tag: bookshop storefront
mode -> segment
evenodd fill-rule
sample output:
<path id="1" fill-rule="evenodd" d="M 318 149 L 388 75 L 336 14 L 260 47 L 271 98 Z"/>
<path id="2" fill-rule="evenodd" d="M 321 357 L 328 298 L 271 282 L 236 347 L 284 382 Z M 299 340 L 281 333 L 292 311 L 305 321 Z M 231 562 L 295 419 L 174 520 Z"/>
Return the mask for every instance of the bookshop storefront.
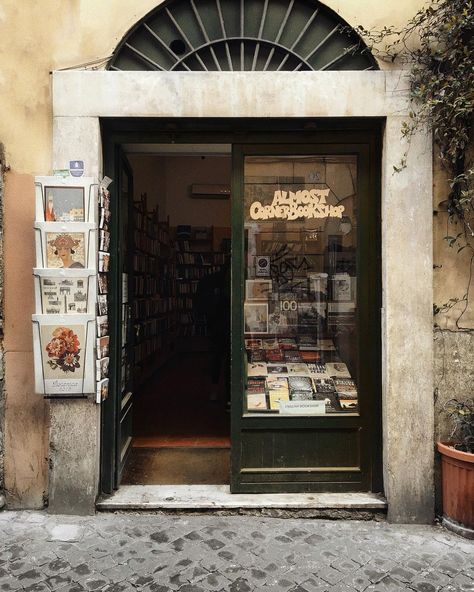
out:
<path id="1" fill-rule="evenodd" d="M 430 521 L 432 503 L 432 446 L 425 432 L 431 408 L 431 376 L 420 373 L 418 368 L 431 366 L 431 231 L 426 224 L 431 208 L 431 150 L 428 138 L 421 134 L 412 138 L 406 170 L 394 175 L 393 168 L 407 149 L 399 139 L 400 124 L 409 107 L 400 72 L 210 73 L 67 72 L 54 74 L 54 168 L 61 169 L 81 153 L 91 176 L 121 175 L 118 147 L 128 142 L 226 144 L 231 150 L 232 304 L 232 353 L 231 490 L 235 492 L 384 491 L 392 520 Z M 110 468 L 106 489 L 119 486 L 124 434 L 120 434 L 120 392 L 115 399 L 114 423 L 103 424 L 105 406 L 79 401 L 87 433 L 63 427 L 74 421 L 63 404 L 50 403 L 63 429 L 54 435 L 56 447 L 74 439 L 75 453 L 85 460 L 74 480 L 85 504 L 93 505 L 104 478 L 104 458 Z M 56 465 L 53 477 L 58 501 L 64 493 L 61 485 L 68 470 Z"/>
<path id="2" fill-rule="evenodd" d="M 216 2 L 217 12 L 175 17 L 171 1 L 136 25 L 118 47 L 106 71 L 53 72 L 53 170 L 63 170 L 79 159 L 88 177 L 113 179 L 101 204 L 100 237 L 110 250 L 110 277 L 102 277 L 98 252 L 98 301 L 107 313 L 103 324 L 97 323 L 98 339 L 106 336 L 108 378 L 94 359 L 90 371 L 108 384 L 108 396 L 71 401 L 51 399 L 50 443 L 56 457 L 50 472 L 49 504 L 54 512 L 66 511 L 92 512 L 99 494 L 110 494 L 134 480 L 129 461 L 138 448 L 173 449 L 165 462 L 174 469 L 185 461 L 175 449 L 194 438 L 196 424 L 210 423 L 212 433 L 202 448 L 225 448 L 229 490 L 235 494 L 381 492 L 387 501 L 389 519 L 400 522 L 431 522 L 433 511 L 433 393 L 432 368 L 432 290 L 431 145 L 429 136 L 417 131 L 408 144 L 399 138 L 402 122 L 409 112 L 408 84 L 402 71 L 381 71 L 350 31 L 351 52 L 336 14 L 302 2 L 291 3 L 286 14 L 275 11 L 273 29 L 265 7 L 261 19 L 234 14 L 236 3 Z M 230 375 L 208 384 L 199 368 L 214 364 L 217 353 Z M 221 416 L 214 405 L 213 386 L 223 387 L 231 412 Z M 175 417 L 187 418 L 189 431 L 178 443 L 171 427 Z M 200 457 L 201 466 L 220 465 L 220 455 Z M 146 451 L 137 463 L 152 469 Z M 179 22 L 195 24 L 185 31 Z M 395 172 L 402 159 L 407 166 Z"/>

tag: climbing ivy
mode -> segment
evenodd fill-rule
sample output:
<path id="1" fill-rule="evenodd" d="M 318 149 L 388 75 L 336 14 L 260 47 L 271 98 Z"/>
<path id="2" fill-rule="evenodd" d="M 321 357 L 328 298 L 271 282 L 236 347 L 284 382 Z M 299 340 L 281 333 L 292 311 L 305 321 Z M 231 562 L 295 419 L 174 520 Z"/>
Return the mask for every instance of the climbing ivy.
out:
<path id="1" fill-rule="evenodd" d="M 379 31 L 367 30 L 359 26 L 361 34 L 369 41 L 369 46 L 381 59 L 409 63 L 410 94 L 412 109 L 402 127 L 402 135 L 408 138 L 419 128 L 426 125 L 430 128 L 439 151 L 439 157 L 450 178 L 450 191 L 447 199 L 449 215 L 461 222 L 467 237 L 474 237 L 473 219 L 474 207 L 474 170 L 472 162 L 472 139 L 474 104 L 474 8 L 472 0 L 435 0 L 421 9 L 403 28 L 385 27 Z M 405 167 L 405 158 L 398 168 Z M 378 49 L 383 42 L 384 50 Z"/>
<path id="2" fill-rule="evenodd" d="M 463 298 L 452 298 L 445 304 L 434 306 L 434 315 L 446 313 L 459 303 L 463 303 L 462 309 L 456 321 L 456 330 L 472 330 L 459 324 L 468 307 L 474 260 L 474 166 L 473 162 L 474 92 L 474 11 L 473 0 L 433 0 L 419 11 L 407 24 L 401 28 L 387 27 L 377 31 L 359 27 L 360 33 L 368 42 L 368 49 L 375 53 L 380 59 L 407 65 L 410 88 L 411 109 L 407 120 L 403 122 L 401 132 L 407 140 L 420 128 L 428 127 L 432 132 L 441 164 L 449 180 L 449 191 L 444 200 L 448 214 L 447 229 L 445 239 L 448 245 L 459 253 L 466 249 L 470 252 L 467 289 Z M 394 167 L 395 172 L 401 171 L 406 165 L 406 153 L 400 163 Z"/>

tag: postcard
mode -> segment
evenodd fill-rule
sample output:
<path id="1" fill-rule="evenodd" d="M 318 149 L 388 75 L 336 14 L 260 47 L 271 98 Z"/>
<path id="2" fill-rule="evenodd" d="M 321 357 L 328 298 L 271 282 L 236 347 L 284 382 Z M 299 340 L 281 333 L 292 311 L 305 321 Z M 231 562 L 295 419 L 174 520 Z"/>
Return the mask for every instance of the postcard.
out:
<path id="1" fill-rule="evenodd" d="M 109 271 L 110 253 L 99 251 L 98 256 L 98 271 L 101 273 L 105 273 Z"/>
<path id="2" fill-rule="evenodd" d="M 97 326 L 97 333 L 99 337 L 101 337 L 106 336 L 109 332 L 108 321 L 108 317 L 104 315 L 105 316 L 100 316 L 96 318 Z"/>
<path id="3" fill-rule="evenodd" d="M 89 279 L 87 276 L 81 277 L 53 277 L 39 276 L 42 310 L 42 314 L 64 314 L 87 313 L 88 287 Z"/>
<path id="4" fill-rule="evenodd" d="M 45 204 L 44 220 L 48 222 L 85 222 L 85 192 L 84 187 L 64 186 L 44 186 Z"/>
<path id="5" fill-rule="evenodd" d="M 99 229 L 108 230 L 110 222 L 111 216 L 110 210 L 100 207 L 99 210 Z"/>
<path id="6" fill-rule="evenodd" d="M 97 297 L 98 316 L 108 315 L 108 303 L 107 294 L 99 294 Z"/>
<path id="7" fill-rule="evenodd" d="M 98 382 L 96 388 L 97 388 L 96 399 L 96 403 L 100 403 L 106 400 L 108 396 L 109 386 L 109 380 L 110 379 L 106 378 Z"/>
<path id="8" fill-rule="evenodd" d="M 99 381 L 105 378 L 107 378 L 108 374 L 109 364 L 109 357 L 106 357 L 99 360 L 96 360 L 96 380 Z"/>
<path id="9" fill-rule="evenodd" d="M 101 229 L 99 232 L 99 250 L 108 252 L 109 251 L 110 243 L 110 232 Z"/>
<path id="10" fill-rule="evenodd" d="M 99 190 L 99 206 L 102 208 L 106 209 L 110 209 L 110 193 L 105 187 L 101 186 Z"/>
<path id="11" fill-rule="evenodd" d="M 109 356 L 109 348 L 110 338 L 107 334 L 107 336 L 97 338 L 97 358 L 100 359 L 105 358 Z"/>
<path id="12" fill-rule="evenodd" d="M 333 301 L 351 301 L 351 278 L 348 273 L 337 273 L 332 276 Z"/>
<path id="13" fill-rule="evenodd" d="M 85 343 L 86 339 L 86 324 L 81 325 L 41 325 L 40 329 L 43 376 L 48 393 L 82 393 L 82 382 L 84 375 Z"/>
<path id="14" fill-rule="evenodd" d="M 98 277 L 98 286 L 99 294 L 106 295 L 108 292 L 108 278 L 106 274 L 103 274 L 99 273 L 97 277 Z"/>
<path id="15" fill-rule="evenodd" d="M 46 232 L 47 256 L 46 263 L 48 268 L 84 268 L 86 259 L 85 256 L 85 232 Z"/>
<path id="16" fill-rule="evenodd" d="M 244 305 L 244 332 L 254 334 L 268 333 L 268 303 L 245 303 Z"/>
<path id="17" fill-rule="evenodd" d="M 267 300 L 269 295 L 272 291 L 272 280 L 254 279 L 249 279 L 245 281 L 246 291 L 246 300 Z"/>

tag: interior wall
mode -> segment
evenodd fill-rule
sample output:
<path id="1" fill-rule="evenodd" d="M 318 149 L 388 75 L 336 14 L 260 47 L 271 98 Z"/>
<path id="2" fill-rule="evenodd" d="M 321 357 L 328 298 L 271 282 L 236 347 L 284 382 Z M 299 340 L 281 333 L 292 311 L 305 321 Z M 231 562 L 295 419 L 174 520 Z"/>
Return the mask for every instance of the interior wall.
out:
<path id="1" fill-rule="evenodd" d="M 166 190 L 165 167 L 164 159 L 151 155 L 129 154 L 127 157 L 133 171 L 133 195 L 134 201 L 140 201 L 142 194 L 146 193 L 147 199 L 147 206 L 150 211 L 158 206 L 159 217 L 160 221 L 166 220 Z"/>
<path id="2" fill-rule="evenodd" d="M 141 155 L 133 154 L 128 157 L 133 169 L 134 179 L 134 199 L 138 200 L 143 192 L 147 192 L 149 208 L 159 203 L 160 219 L 170 218 L 170 225 L 187 224 L 194 226 L 230 227 L 231 213 L 231 199 L 196 199 L 190 197 L 191 185 L 196 183 L 203 184 L 230 184 L 231 178 L 231 156 L 170 155 Z"/>

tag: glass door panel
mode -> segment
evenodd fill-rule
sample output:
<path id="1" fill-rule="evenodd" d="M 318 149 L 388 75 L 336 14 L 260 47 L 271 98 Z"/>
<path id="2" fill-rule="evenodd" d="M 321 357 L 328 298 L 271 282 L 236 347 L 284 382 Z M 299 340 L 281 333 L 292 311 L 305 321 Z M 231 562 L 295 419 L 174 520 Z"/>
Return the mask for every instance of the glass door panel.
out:
<path id="1" fill-rule="evenodd" d="M 359 388 L 357 306 L 357 250 L 358 202 L 357 155 L 246 155 L 244 159 L 244 279 L 243 319 L 245 349 L 243 415 L 265 417 L 358 415 Z"/>

